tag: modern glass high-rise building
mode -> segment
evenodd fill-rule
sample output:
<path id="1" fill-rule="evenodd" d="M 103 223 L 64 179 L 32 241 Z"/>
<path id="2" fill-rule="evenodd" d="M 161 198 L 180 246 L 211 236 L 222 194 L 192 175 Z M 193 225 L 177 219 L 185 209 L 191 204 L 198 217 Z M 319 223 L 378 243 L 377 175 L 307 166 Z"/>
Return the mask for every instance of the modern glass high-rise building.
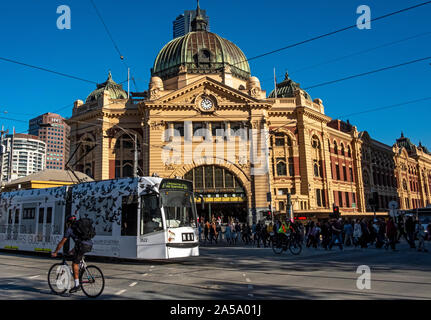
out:
<path id="1" fill-rule="evenodd" d="M 0 154 L 1 160 L 1 181 L 6 182 L 30 175 L 31 174 L 45 169 L 46 145 L 39 137 L 25 134 L 14 134 L 8 135 L 2 140 L 2 153 Z"/>
<path id="2" fill-rule="evenodd" d="M 46 113 L 29 121 L 29 134 L 37 136 L 46 143 L 47 148 L 46 153 L 46 169 L 54 169 L 63 170 L 69 158 L 70 144 L 69 140 L 70 128 L 64 120 L 66 120 L 58 114 L 52 113 Z"/>
<path id="3" fill-rule="evenodd" d="M 188 33 L 192 30 L 191 25 L 191 23 L 196 16 L 196 10 L 187 10 L 182 14 L 177 17 L 173 22 L 173 38 L 175 38 L 183 36 Z M 207 22 L 207 31 L 210 31 L 209 22 L 209 18 L 206 14 L 206 10 L 201 10 L 201 14 L 203 17 Z"/>

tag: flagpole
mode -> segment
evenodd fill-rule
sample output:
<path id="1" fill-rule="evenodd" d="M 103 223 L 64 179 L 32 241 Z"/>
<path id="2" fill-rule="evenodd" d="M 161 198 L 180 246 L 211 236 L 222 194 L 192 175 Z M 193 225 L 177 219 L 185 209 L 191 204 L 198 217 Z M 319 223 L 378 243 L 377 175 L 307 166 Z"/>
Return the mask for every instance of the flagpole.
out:
<path id="1" fill-rule="evenodd" d="M 274 90 L 276 100 L 277 98 L 277 90 L 276 75 L 276 71 L 274 66 Z"/>
<path id="2" fill-rule="evenodd" d="M 130 68 L 128 68 L 128 98 L 129 100 L 130 90 Z"/>

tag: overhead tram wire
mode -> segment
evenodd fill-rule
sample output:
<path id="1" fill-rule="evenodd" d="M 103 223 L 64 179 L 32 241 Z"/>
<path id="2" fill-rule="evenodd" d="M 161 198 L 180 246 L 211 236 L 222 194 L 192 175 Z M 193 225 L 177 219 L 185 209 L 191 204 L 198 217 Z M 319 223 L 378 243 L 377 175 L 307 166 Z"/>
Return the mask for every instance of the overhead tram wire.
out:
<path id="1" fill-rule="evenodd" d="M 357 24 L 351 26 L 345 27 L 332 32 L 327 33 L 305 40 L 274 50 L 249 58 L 240 61 L 232 64 L 233 66 L 269 55 L 295 47 L 317 40 L 323 38 L 357 27 Z M 399 10 L 377 17 L 370 20 L 372 22 L 384 19 L 398 14 L 418 8 L 426 5 L 431 4 L 431 0 L 422 3 Z M 386 46 L 405 41 L 418 37 L 430 34 L 427 32 L 407 38 L 396 41 L 389 43 L 383 45 L 378 47 L 368 49 L 367 51 L 369 51 L 380 48 Z M 185 80 L 180 80 L 178 83 L 190 81 L 190 78 Z M 340 57 L 340 59 L 347 58 L 345 57 Z M 218 70 L 221 71 L 222 69 Z M 280 76 L 283 77 L 284 75 Z"/>
<path id="2" fill-rule="evenodd" d="M 93 84 L 98 84 L 97 82 L 89 80 L 75 76 L 49 69 L 25 63 L 11 59 L 0 57 L 0 60 L 11 63 L 24 66 L 35 69 L 51 73 L 65 77 Z"/>
<path id="3" fill-rule="evenodd" d="M 377 73 L 388 70 L 411 64 L 431 59 L 431 55 L 427 57 L 418 59 L 399 64 L 374 70 L 363 73 L 350 76 L 335 80 L 325 82 L 311 86 L 305 88 L 302 90 L 307 90 L 312 89 L 318 87 L 325 86 L 331 84 L 340 82 L 356 78 L 372 74 Z"/>
<path id="4" fill-rule="evenodd" d="M 0 57 L 0 60 L 11 63 L 24 66 L 51 73 L 65 77 L 97 85 L 98 82 L 71 75 L 42 67 L 37 66 L 4 57 Z M 315 37 L 278 49 L 241 61 L 234 64 L 239 64 L 243 62 L 252 60 L 294 47 L 316 40 L 353 28 L 356 27 L 356 23 L 355 25 L 347 27 Z M 118 47 L 118 46 L 113 38 L 93 0 L 90 0 L 94 7 L 99 18 L 104 26 L 107 33 L 120 57 L 125 65 L 128 65 L 123 61 L 124 57 Z M 375 21 L 379 20 L 404 12 L 423 6 L 430 4 L 431 0 L 416 5 L 393 12 L 370 20 Z M 132 81 L 134 82 L 135 88 L 138 92 L 134 77 L 132 77 Z"/>
<path id="5" fill-rule="evenodd" d="M 377 107 L 358 112 L 348 114 L 337 117 L 334 119 L 340 119 L 348 117 L 375 112 L 379 111 L 393 108 L 402 106 L 416 103 L 431 100 L 431 96 L 430 96 L 422 98 L 408 101 L 407 101 L 395 104 L 379 107 Z"/>
<path id="6" fill-rule="evenodd" d="M 124 66 L 125 66 L 128 71 L 130 68 L 126 62 L 124 56 L 120 50 L 109 29 L 103 18 L 94 1 L 95 0 L 90 0 L 91 3 L 96 12 L 97 15 L 102 24 L 103 24 L 104 28 L 110 39 Z M 132 81 L 135 87 L 135 91 L 139 91 L 136 84 L 134 77 L 132 75 Z"/>
<path id="7" fill-rule="evenodd" d="M 310 38 L 296 43 L 291 44 L 287 46 L 277 49 L 243 60 L 235 64 L 239 64 L 264 57 L 269 55 L 289 49 L 317 40 L 333 35 L 352 29 L 357 28 L 357 24 L 355 24 L 350 26 L 346 27 L 330 32 Z M 427 5 L 431 4 L 431 0 L 419 4 L 402 9 L 371 19 L 370 22 L 374 22 L 380 20 L 411 10 Z"/>
<path id="8" fill-rule="evenodd" d="M 427 32 L 418 34 L 405 38 L 393 41 L 377 46 L 342 56 L 329 60 L 316 64 L 303 67 L 299 69 L 293 71 L 289 69 L 289 73 L 293 74 L 293 73 L 297 74 L 306 70 L 313 69 L 319 67 L 323 65 L 331 64 L 339 61 L 366 53 L 386 47 L 404 42 L 421 37 L 429 36 L 431 35 L 431 31 Z M 262 81 L 273 80 L 273 77 L 269 78 L 262 79 Z M 280 74 L 276 76 L 282 78 L 283 78 L 285 74 Z"/>

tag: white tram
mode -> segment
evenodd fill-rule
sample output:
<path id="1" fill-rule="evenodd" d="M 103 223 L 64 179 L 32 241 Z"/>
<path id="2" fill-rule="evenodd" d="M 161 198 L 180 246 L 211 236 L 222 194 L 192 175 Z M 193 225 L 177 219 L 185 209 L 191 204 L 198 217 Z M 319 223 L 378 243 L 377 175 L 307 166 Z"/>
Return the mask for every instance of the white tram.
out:
<path id="1" fill-rule="evenodd" d="M 0 202 L 0 249 L 25 251 L 48 252 L 54 251 L 64 234 L 65 218 L 70 215 L 93 219 L 97 234 L 93 241 L 93 251 L 88 255 L 135 259 L 166 259 L 186 257 L 199 255 L 199 247 L 196 210 L 192 182 L 184 180 L 147 177 L 139 177 L 84 183 L 66 187 L 25 190 L 1 193 Z"/>

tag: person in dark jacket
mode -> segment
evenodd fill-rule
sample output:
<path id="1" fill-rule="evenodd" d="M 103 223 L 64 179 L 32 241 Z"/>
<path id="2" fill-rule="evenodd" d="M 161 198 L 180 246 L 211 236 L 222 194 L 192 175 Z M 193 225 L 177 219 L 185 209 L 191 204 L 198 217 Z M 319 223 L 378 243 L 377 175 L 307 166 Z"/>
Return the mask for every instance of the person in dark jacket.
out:
<path id="1" fill-rule="evenodd" d="M 408 217 L 405 223 L 405 228 L 407 235 L 407 237 L 410 247 L 414 249 L 416 248 L 415 243 L 415 222 L 414 222 L 412 217 Z"/>
<path id="2" fill-rule="evenodd" d="M 392 217 L 390 217 L 386 225 L 386 237 L 387 237 L 392 250 L 395 251 L 396 251 L 397 233 L 397 229 Z"/>

